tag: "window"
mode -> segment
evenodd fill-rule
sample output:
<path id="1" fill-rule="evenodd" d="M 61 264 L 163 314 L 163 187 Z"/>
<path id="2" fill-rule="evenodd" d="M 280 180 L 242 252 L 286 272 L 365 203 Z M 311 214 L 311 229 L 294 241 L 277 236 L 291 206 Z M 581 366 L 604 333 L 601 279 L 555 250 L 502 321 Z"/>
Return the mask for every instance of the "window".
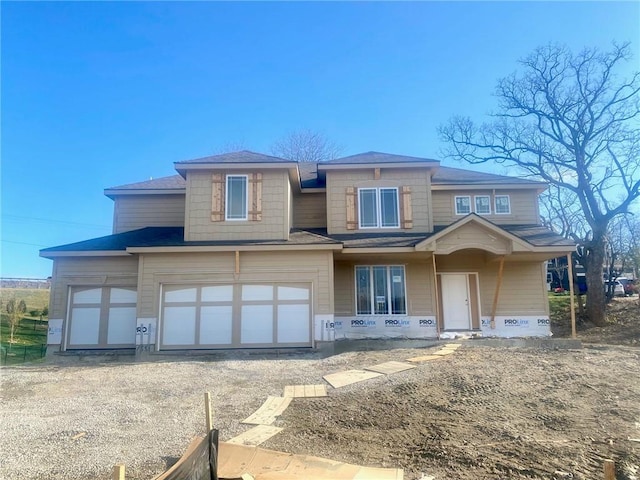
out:
<path id="1" fill-rule="evenodd" d="M 495 195 L 495 214 L 510 214 L 510 197 L 507 195 Z"/>
<path id="2" fill-rule="evenodd" d="M 360 228 L 397 228 L 400 226 L 399 221 L 399 213 L 398 192 L 398 188 L 363 188 L 359 190 L 359 224 Z"/>
<path id="3" fill-rule="evenodd" d="M 474 197 L 475 203 L 475 212 L 478 214 L 491 214 L 490 201 L 490 195 L 482 195 Z"/>
<path id="4" fill-rule="evenodd" d="M 357 315 L 383 315 L 387 314 L 398 315 L 406 315 L 405 282 L 405 272 L 403 266 L 356 266 L 356 311 Z"/>
<path id="5" fill-rule="evenodd" d="M 455 211 L 456 215 L 463 215 L 471 213 L 471 209 L 470 196 L 455 196 Z"/>
<path id="6" fill-rule="evenodd" d="M 247 206 L 248 202 L 247 191 L 247 181 L 248 179 L 246 175 L 228 175 L 226 178 L 226 207 L 225 216 L 226 220 L 247 220 Z"/>

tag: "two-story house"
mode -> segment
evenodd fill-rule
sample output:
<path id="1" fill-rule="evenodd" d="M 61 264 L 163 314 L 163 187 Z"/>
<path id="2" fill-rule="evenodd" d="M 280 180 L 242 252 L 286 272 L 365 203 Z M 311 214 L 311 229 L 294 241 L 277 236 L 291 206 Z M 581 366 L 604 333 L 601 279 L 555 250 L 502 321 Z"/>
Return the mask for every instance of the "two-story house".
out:
<path id="1" fill-rule="evenodd" d="M 41 250 L 41 256 L 54 260 L 51 292 L 49 350 L 132 349 L 141 344 L 152 351 L 241 348 L 317 347 L 340 338 L 437 338 L 444 332 L 473 332 L 486 336 L 541 336 L 550 335 L 545 266 L 546 260 L 570 253 L 575 246 L 539 224 L 538 197 L 545 183 L 446 167 L 430 159 L 371 152 L 320 163 L 298 163 L 253 152 L 243 151 L 175 163 L 178 175 L 105 189 L 105 194 L 114 201 L 113 235 Z"/>

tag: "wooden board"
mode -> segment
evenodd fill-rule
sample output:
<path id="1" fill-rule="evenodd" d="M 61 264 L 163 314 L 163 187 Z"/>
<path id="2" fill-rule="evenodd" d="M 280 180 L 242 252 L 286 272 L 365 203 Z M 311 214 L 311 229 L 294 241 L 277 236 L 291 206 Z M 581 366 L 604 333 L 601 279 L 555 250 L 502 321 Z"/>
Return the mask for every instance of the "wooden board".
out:
<path id="1" fill-rule="evenodd" d="M 461 344 L 445 344 L 443 348 L 450 349 L 457 349 L 462 346 L 461 345 Z"/>
<path id="2" fill-rule="evenodd" d="M 325 375 L 323 378 L 335 388 L 339 388 L 358 382 L 381 376 L 382 374 L 380 373 L 362 370 L 349 370 L 347 371 L 339 372 L 332 374 Z"/>
<path id="3" fill-rule="evenodd" d="M 286 409 L 291 401 L 291 397 L 281 397 L 269 396 L 262 406 L 253 414 L 240 423 L 263 425 L 268 425 L 272 424 L 276 417 L 282 414 Z"/>
<path id="4" fill-rule="evenodd" d="M 435 360 L 440 359 L 443 357 L 440 355 L 435 355 L 432 354 L 428 355 L 424 355 L 410 358 L 406 360 L 406 361 L 414 363 L 420 363 Z"/>
<path id="5" fill-rule="evenodd" d="M 244 445 L 256 446 L 262 443 L 282 431 L 282 428 L 276 427 L 269 425 L 258 425 L 227 441 L 229 443 Z"/>
<path id="6" fill-rule="evenodd" d="M 365 367 L 366 370 L 377 372 L 388 375 L 404 371 L 410 369 L 416 368 L 416 366 L 404 362 L 392 361 L 386 362 L 369 367 Z"/>
<path id="7" fill-rule="evenodd" d="M 221 442 L 218 457 L 218 475 L 220 479 L 238 479 L 244 474 L 252 475 L 257 480 L 292 480 L 296 479 L 315 480 L 403 480 L 403 469 L 366 467 L 344 463 L 329 459 L 304 455 L 298 455 L 229 443 Z"/>
<path id="8" fill-rule="evenodd" d="M 441 349 L 441 350 L 434 352 L 433 355 L 439 356 L 443 356 L 451 354 L 455 352 L 455 350 L 449 349 Z"/>
<path id="9" fill-rule="evenodd" d="M 291 385 L 285 386 L 284 391 L 284 397 L 300 398 L 323 397 L 327 396 L 326 385 L 322 384 L 317 385 Z"/>

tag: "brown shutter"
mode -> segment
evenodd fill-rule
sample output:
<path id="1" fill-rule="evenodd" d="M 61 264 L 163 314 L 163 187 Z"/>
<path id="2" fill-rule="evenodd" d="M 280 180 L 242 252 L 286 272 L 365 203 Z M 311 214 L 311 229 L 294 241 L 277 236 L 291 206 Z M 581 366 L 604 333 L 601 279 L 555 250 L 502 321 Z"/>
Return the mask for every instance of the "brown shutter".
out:
<path id="1" fill-rule="evenodd" d="M 212 203 L 211 220 L 214 222 L 219 222 L 225 220 L 225 176 L 220 173 L 214 173 L 212 176 Z"/>
<path id="2" fill-rule="evenodd" d="M 262 217 L 262 173 L 254 173 L 249 176 L 249 193 L 248 217 L 249 221 L 261 221 Z"/>
<path id="3" fill-rule="evenodd" d="M 348 230 L 354 230 L 358 228 L 357 211 L 357 191 L 355 187 L 347 187 L 346 192 L 346 225 Z"/>
<path id="4" fill-rule="evenodd" d="M 408 186 L 402 186 L 401 189 L 400 214 L 401 216 L 401 228 L 405 229 L 409 229 L 413 228 L 412 212 L 411 197 L 411 188 Z"/>

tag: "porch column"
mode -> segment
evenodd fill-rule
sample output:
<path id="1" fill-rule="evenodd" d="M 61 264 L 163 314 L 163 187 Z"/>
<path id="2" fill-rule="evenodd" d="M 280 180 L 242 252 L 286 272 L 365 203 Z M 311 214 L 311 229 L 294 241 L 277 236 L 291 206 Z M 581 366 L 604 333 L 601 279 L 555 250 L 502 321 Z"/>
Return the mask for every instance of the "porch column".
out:
<path id="1" fill-rule="evenodd" d="M 494 296 L 491 315 L 491 319 L 490 326 L 491 324 L 491 329 L 495 329 L 495 319 L 497 308 L 498 300 L 502 282 L 503 275 L 504 261 L 505 257 L 503 255 L 500 260 L 498 275 L 495 293 Z"/>
<path id="2" fill-rule="evenodd" d="M 438 338 L 440 333 L 440 324 L 439 326 L 440 315 L 439 294 L 437 278 L 437 273 L 435 253 L 433 251 L 432 256 L 433 273 L 434 285 L 435 304 L 436 318 L 436 326 Z"/>
<path id="3" fill-rule="evenodd" d="M 570 298 L 570 314 L 571 322 L 572 338 L 576 339 L 576 321 L 575 316 L 574 293 L 573 271 L 572 260 L 572 255 L 567 253 L 568 271 L 569 280 Z"/>

